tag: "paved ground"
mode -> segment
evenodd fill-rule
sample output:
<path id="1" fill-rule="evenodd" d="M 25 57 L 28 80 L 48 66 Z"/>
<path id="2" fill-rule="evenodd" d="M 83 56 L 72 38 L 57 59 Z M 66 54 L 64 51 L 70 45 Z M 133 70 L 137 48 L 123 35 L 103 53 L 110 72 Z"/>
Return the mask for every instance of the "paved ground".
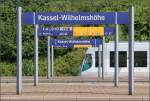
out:
<path id="1" fill-rule="evenodd" d="M 104 82 L 100 81 L 98 82 L 94 82 L 88 81 L 90 82 L 86 82 L 80 83 L 82 82 L 76 83 L 71 82 L 69 83 L 49 83 L 43 82 L 45 83 L 39 83 L 39 85 L 35 87 L 31 82 L 25 83 L 23 83 L 23 87 L 22 94 L 20 95 L 16 95 L 16 84 L 7 82 L 8 83 L 1 83 L 1 100 L 4 101 L 21 101 L 19 100 L 26 101 L 149 101 L 149 86 L 148 82 L 136 82 L 135 85 L 135 91 L 134 95 L 128 95 L 128 83 L 126 82 L 121 82 L 119 83 L 119 87 L 114 87 L 114 84 L 111 82 Z M 3 77 L 3 81 L 8 81 L 6 80 L 5 80 Z M 10 80 L 13 78 L 9 79 Z"/>
<path id="2" fill-rule="evenodd" d="M 47 79 L 47 77 L 39 77 L 39 82 L 44 83 L 58 83 L 75 82 L 73 83 L 78 82 L 76 83 L 81 82 L 102 82 L 100 81 L 107 82 L 113 82 L 113 77 L 111 77 L 105 76 L 104 80 L 100 79 L 102 78 L 94 77 L 84 77 L 77 76 L 73 77 L 54 77 L 50 79 Z M 16 81 L 16 77 L 2 77 L 1 80 L 2 83 L 15 83 Z M 149 77 L 148 76 L 144 76 L 138 75 L 140 76 L 135 76 L 134 78 L 136 82 L 147 82 L 149 81 Z M 33 78 L 35 77 L 23 77 L 23 83 L 31 83 L 33 82 Z M 127 82 L 128 81 L 128 77 L 127 76 L 125 77 L 119 77 L 119 81 L 123 82 Z"/>

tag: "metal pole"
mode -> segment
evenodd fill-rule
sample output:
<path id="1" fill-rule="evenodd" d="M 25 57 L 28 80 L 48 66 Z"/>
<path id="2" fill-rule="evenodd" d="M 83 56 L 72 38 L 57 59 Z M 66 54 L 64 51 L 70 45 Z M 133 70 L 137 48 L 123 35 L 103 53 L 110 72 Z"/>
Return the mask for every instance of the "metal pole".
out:
<path id="1" fill-rule="evenodd" d="M 119 36 L 118 38 L 119 35 L 118 30 L 117 17 L 117 12 L 115 13 L 116 17 L 116 22 L 115 26 L 116 28 L 115 41 L 115 66 L 114 79 L 115 83 L 114 81 L 114 86 L 117 87 L 118 85 L 118 66 L 119 68 L 118 63 L 118 44 Z"/>
<path id="2" fill-rule="evenodd" d="M 39 25 L 35 24 L 35 29 L 34 42 L 34 86 L 37 86 L 38 84 L 38 26 Z"/>
<path id="3" fill-rule="evenodd" d="M 129 89 L 128 87 L 129 91 L 129 95 L 132 95 L 134 92 L 134 78 L 133 77 L 134 73 L 133 75 L 134 71 L 134 7 L 130 6 L 129 9 L 129 62 L 128 60 L 129 64 L 129 69 L 128 67 L 129 72 L 128 81 L 129 79 L 128 84 L 129 82 Z"/>
<path id="4" fill-rule="evenodd" d="M 50 53 L 50 37 L 48 35 L 47 48 L 47 55 L 48 59 L 47 57 L 48 61 L 47 60 L 48 64 L 48 71 L 47 78 L 49 79 L 51 76 L 51 68 L 50 70 L 51 66 Z"/>
<path id="5" fill-rule="evenodd" d="M 98 54 L 99 58 L 97 59 L 99 59 L 98 64 L 98 77 L 100 77 L 100 73 L 101 63 L 101 45 L 99 45 L 98 50 Z"/>
<path id="6" fill-rule="evenodd" d="M 17 39 L 16 38 L 17 46 L 17 64 L 16 67 L 17 65 L 16 70 L 16 92 L 17 94 L 21 94 L 22 88 L 22 25 L 21 21 L 22 23 L 21 19 L 22 11 L 22 7 L 18 7 L 17 10 L 17 27 L 16 25 L 17 29 L 17 37 L 16 35 Z"/>
<path id="7" fill-rule="evenodd" d="M 150 93 L 150 36 L 149 38 L 149 95 Z M 150 34 L 150 29 L 149 31 L 149 36 Z M 150 97 L 149 96 L 149 101 L 150 101 Z"/>
<path id="8" fill-rule="evenodd" d="M 149 37 L 149 95 L 150 93 L 150 35 Z M 149 36 L 150 34 L 150 28 L 149 30 Z M 149 99 L 150 101 L 150 96 Z"/>
<path id="9" fill-rule="evenodd" d="M 104 78 L 105 66 L 105 36 L 103 37 L 102 50 L 102 81 Z"/>
<path id="10" fill-rule="evenodd" d="M 51 77 L 55 76 L 54 75 L 54 69 L 53 71 L 54 67 L 54 49 L 52 44 L 51 49 Z"/>

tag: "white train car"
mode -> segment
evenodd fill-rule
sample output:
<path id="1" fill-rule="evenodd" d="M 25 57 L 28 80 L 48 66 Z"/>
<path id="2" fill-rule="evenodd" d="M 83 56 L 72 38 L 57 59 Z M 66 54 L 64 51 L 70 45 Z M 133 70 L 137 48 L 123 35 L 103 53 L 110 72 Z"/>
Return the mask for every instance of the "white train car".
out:
<path id="1" fill-rule="evenodd" d="M 150 58 L 149 42 L 135 42 L 134 53 L 134 60 L 135 58 L 134 65 L 134 74 L 135 76 L 141 74 L 143 76 L 148 76 L 149 72 L 149 60 Z M 87 76 L 87 77 L 91 76 L 94 77 L 98 76 L 98 48 L 96 47 L 91 47 L 93 48 L 88 48 L 88 49 L 84 58 L 81 68 L 82 72 L 81 73 L 82 76 Z M 114 45 L 114 41 L 105 44 L 105 57 L 104 55 L 105 60 L 104 63 L 105 61 L 104 75 L 107 76 L 113 76 L 114 74 L 114 66 L 115 60 Z M 119 42 L 118 50 L 119 52 L 119 67 L 118 72 L 119 76 L 127 76 L 128 74 L 128 42 Z M 102 62 L 104 60 L 101 60 L 101 64 Z M 100 72 L 102 71 L 100 67 Z"/>

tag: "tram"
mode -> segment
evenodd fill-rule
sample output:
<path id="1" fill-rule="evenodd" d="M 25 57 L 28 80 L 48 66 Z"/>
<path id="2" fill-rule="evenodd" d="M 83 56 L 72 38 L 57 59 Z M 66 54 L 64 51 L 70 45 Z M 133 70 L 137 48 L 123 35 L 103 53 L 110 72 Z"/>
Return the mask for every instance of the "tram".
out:
<path id="1" fill-rule="evenodd" d="M 139 74 L 143 76 L 148 76 L 149 72 L 149 61 L 150 57 L 149 43 L 148 41 L 145 41 L 141 42 L 134 42 L 134 75 L 139 75 Z M 91 47 L 93 48 L 88 48 L 87 50 L 81 66 L 81 75 L 84 76 L 91 76 L 93 77 L 98 75 L 98 65 L 99 67 L 98 60 L 99 55 L 98 52 L 98 47 Z M 114 74 L 115 58 L 115 54 L 114 50 L 115 46 L 114 45 L 114 41 L 112 41 L 108 43 L 105 43 L 105 50 L 107 50 L 103 53 L 105 54 L 104 59 L 105 59 L 104 64 L 105 64 L 104 71 L 105 76 L 113 76 Z M 119 76 L 127 76 L 128 74 L 128 55 L 129 57 L 128 48 L 128 42 L 123 42 L 123 41 L 118 43 L 119 47 L 118 45 L 119 64 L 118 73 Z M 100 73 L 102 73 L 102 65 L 103 61 L 101 57 L 100 61 L 101 61 Z M 102 47 L 100 50 L 101 55 L 99 56 L 102 56 Z"/>

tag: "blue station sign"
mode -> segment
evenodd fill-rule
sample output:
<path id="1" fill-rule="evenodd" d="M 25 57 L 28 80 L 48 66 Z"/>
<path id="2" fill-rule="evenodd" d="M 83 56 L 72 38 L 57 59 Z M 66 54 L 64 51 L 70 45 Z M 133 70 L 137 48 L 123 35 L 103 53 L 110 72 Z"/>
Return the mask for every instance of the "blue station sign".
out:
<path id="1" fill-rule="evenodd" d="M 65 48 L 79 48 L 82 47 L 80 48 L 84 47 L 82 48 L 87 47 L 98 47 L 101 43 L 102 45 L 102 39 L 51 39 L 50 41 L 50 45 L 53 45 L 55 47 L 60 48 L 58 47 Z"/>
<path id="2" fill-rule="evenodd" d="M 74 30 L 75 27 L 52 27 L 50 28 L 38 28 L 38 36 L 71 36 L 75 35 Z M 111 27 L 113 28 L 109 27 L 105 27 L 104 30 L 104 34 L 105 36 L 114 35 L 116 31 L 115 32 L 115 28 Z M 82 34 L 81 32 L 81 35 L 82 36 L 85 36 L 83 35 Z M 78 28 L 77 26 L 76 28 Z M 86 28 L 88 28 L 87 26 Z"/>
<path id="3" fill-rule="evenodd" d="M 73 31 L 72 27 L 52 27 L 50 28 L 38 28 L 38 36 L 72 36 L 73 35 Z"/>
<path id="4" fill-rule="evenodd" d="M 116 32 L 116 28 L 110 27 L 105 27 L 104 30 L 105 37 L 106 36 L 114 35 Z"/>
<path id="5" fill-rule="evenodd" d="M 40 13 L 34 12 L 36 13 L 31 12 L 29 13 L 23 13 L 22 16 L 22 23 L 25 24 L 69 24 L 71 25 L 76 24 L 85 25 L 102 24 L 128 24 L 129 13 L 127 12 L 95 12 L 97 13 L 93 12 L 85 12 L 75 13 L 77 12 L 70 13 L 64 12 L 66 13 L 62 12 L 44 12 Z"/>

